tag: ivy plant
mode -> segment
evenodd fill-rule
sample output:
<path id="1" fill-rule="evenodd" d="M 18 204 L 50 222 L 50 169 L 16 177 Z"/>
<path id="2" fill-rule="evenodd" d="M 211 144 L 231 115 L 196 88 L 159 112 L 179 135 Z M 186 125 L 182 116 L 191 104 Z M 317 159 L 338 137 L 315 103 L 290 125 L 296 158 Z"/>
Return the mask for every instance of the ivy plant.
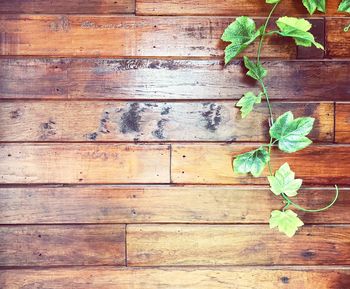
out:
<path id="1" fill-rule="evenodd" d="M 311 117 L 303 117 L 295 118 L 290 110 L 275 119 L 267 87 L 263 80 L 269 74 L 260 59 L 265 36 L 270 35 L 292 38 L 297 46 L 309 47 L 313 46 L 324 51 L 322 44 L 318 43 L 310 31 L 312 24 L 305 19 L 285 16 L 277 19 L 276 24 L 277 30 L 266 31 L 276 8 L 283 0 L 266 0 L 266 3 L 273 5 L 264 25 L 258 27 L 253 19 L 246 16 L 239 17 L 226 28 L 221 39 L 229 44 L 225 50 L 225 64 L 227 64 L 254 42 L 258 40 L 257 57 L 253 60 L 244 55 L 243 60 L 244 65 L 247 70 L 247 76 L 254 79 L 260 85 L 261 90 L 257 95 L 250 91 L 246 92 L 236 104 L 240 109 L 242 118 L 246 117 L 253 111 L 255 106 L 265 100 L 269 111 L 269 133 L 270 143 L 262 145 L 256 149 L 236 156 L 233 161 L 234 172 L 238 174 L 250 174 L 254 177 L 260 177 L 267 166 L 268 174 L 267 178 L 272 193 L 282 198 L 285 206 L 280 210 L 271 211 L 270 228 L 276 228 L 291 238 L 304 223 L 290 207 L 305 212 L 319 212 L 329 209 L 337 200 L 339 193 L 338 188 L 335 184 L 335 196 L 331 203 L 324 208 L 316 209 L 305 209 L 291 199 L 297 196 L 304 180 L 295 178 L 295 174 L 288 163 L 285 163 L 273 173 L 271 162 L 272 147 L 276 147 L 283 152 L 288 154 L 300 151 L 313 143 L 308 137 L 313 128 L 315 119 Z M 326 0 L 300 0 L 310 14 L 326 11 Z M 343 0 L 339 6 L 339 11 L 350 12 L 350 0 Z"/>

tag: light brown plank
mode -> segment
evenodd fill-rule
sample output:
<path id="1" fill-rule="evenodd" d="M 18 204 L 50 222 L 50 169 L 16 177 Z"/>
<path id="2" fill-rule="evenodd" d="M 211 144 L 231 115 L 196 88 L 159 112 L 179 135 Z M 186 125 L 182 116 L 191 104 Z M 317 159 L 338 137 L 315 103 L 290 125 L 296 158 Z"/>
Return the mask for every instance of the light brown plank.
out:
<path id="1" fill-rule="evenodd" d="M 169 182 L 169 146 L 155 145 L 123 145 L 101 144 L 4 144 L 0 146 L 0 167 L 1 183 L 119 183 L 165 183 Z"/>
<path id="2" fill-rule="evenodd" d="M 0 188 L 0 224 L 34 224 L 77 223 L 213 223 L 268 223 L 270 212 L 283 206 L 281 199 L 277 198 L 265 187 L 242 187 L 214 186 L 210 187 L 196 186 L 175 187 L 169 186 L 146 186 L 118 186 L 58 187 L 32 187 Z M 298 212 L 305 223 L 350 223 L 350 193 L 349 189 L 342 188 L 338 201 L 330 210 L 317 214 Z M 301 190 L 297 200 L 300 205 L 309 208 L 320 208 L 326 206 L 333 198 L 335 189 L 327 187 L 318 189 L 310 188 Z"/>
<path id="3" fill-rule="evenodd" d="M 119 16 L 48 16 L 26 15 L 0 15 L 0 31 L 2 35 L 0 42 L 0 55 L 88 56 L 109 56 L 152 57 L 156 56 L 169 57 L 222 57 L 225 44 L 219 39 L 227 25 L 232 22 L 234 18 L 210 17 L 141 17 Z M 266 43 L 263 52 L 263 57 L 294 58 L 296 54 L 296 48 L 292 40 L 279 38 L 274 41 L 270 38 Z M 257 43 L 247 50 L 247 55 L 256 55 Z M 259 19 L 259 25 L 264 20 Z"/>
<path id="4" fill-rule="evenodd" d="M 52 226 L 0 226 L 0 237 L 1 241 L 0 246 L 0 266 L 43 266 L 66 265 L 124 265 L 125 261 L 125 225 L 74 225 Z"/>
<path id="5" fill-rule="evenodd" d="M 330 58 L 350 58 L 350 33 L 343 30 L 343 29 L 350 24 L 350 20 L 349 17 L 336 17 L 332 18 L 326 18 L 326 27 L 327 35 L 326 33 L 327 56 Z"/>
<path id="6" fill-rule="evenodd" d="M 207 265 L 288 265 L 296 264 L 304 265 L 329 265 L 333 264 L 341 265 L 350 264 L 350 226 L 306 226 L 293 238 L 289 238 L 275 230 L 270 230 L 267 225 L 234 226 L 176 225 L 127 225 L 127 246 L 128 266 Z"/>
<path id="7" fill-rule="evenodd" d="M 231 145 L 209 144 L 178 145 L 172 144 L 172 173 L 171 178 L 174 183 L 189 183 L 196 184 L 200 183 L 211 184 L 266 184 L 267 181 L 263 174 L 260 178 L 255 178 L 244 175 L 237 175 L 233 173 L 232 162 L 234 156 L 249 151 L 258 147 L 260 145 L 243 145 L 239 144 Z M 273 150 L 272 167 L 276 169 L 285 162 L 288 162 L 298 178 L 302 178 L 306 184 L 334 184 L 345 185 L 350 184 L 349 169 L 350 171 L 350 146 L 342 145 L 338 145 L 318 146 L 314 145 L 296 153 L 290 154 L 280 152 L 277 148 Z"/>
<path id="8" fill-rule="evenodd" d="M 69 101 L 65 102 L 51 101 L 9 101 L 0 103 L 0 141 L 124 141 L 261 141 L 265 141 L 268 134 L 268 110 L 266 104 L 259 105 L 249 117 L 242 119 L 239 110 L 232 101 L 222 102 L 122 102 L 80 101 Z M 334 108 L 333 103 L 275 103 L 274 106 L 277 116 L 288 110 L 292 110 L 297 116 L 311 116 L 317 119 L 312 138 L 317 141 L 333 141 L 334 119 Z M 254 128 L 252 134 L 247 134 L 250 128 Z M 186 127 L 186 134 L 182 133 Z"/>
<path id="9" fill-rule="evenodd" d="M 336 106 L 336 116 L 335 139 L 337 143 L 349 143 L 350 141 L 350 103 L 337 103 Z"/>
<path id="10" fill-rule="evenodd" d="M 0 285 L 5 289 L 45 288 L 66 289 L 72 286 L 76 289 L 115 289 L 116 285 L 121 289 L 213 289 L 257 289 L 256 284 L 265 289 L 285 288 L 290 289 L 312 288 L 323 289 L 345 289 L 350 281 L 350 273 L 347 267 L 316 268 L 304 267 L 274 268 L 246 267 L 248 268 L 226 267 L 222 268 L 218 267 L 192 268 L 122 268 L 100 267 L 85 268 L 79 267 L 76 268 L 36 269 L 6 270 L 0 271 Z"/>
<path id="11" fill-rule="evenodd" d="M 134 13 L 135 9 L 135 0 L 91 0 L 87 1 L 73 0 L 57 0 L 53 1 L 39 0 L 1 0 L 0 13 L 21 13 L 58 14 L 113 14 Z"/>

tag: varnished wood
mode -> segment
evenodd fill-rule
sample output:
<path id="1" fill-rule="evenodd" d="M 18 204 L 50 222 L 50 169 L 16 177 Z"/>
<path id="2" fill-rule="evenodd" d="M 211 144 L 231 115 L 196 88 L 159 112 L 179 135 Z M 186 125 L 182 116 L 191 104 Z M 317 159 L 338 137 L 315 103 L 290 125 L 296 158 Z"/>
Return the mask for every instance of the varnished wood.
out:
<path id="1" fill-rule="evenodd" d="M 326 37 L 327 53 L 328 58 L 350 58 L 350 33 L 343 30 L 343 29 L 350 24 L 350 20 L 349 17 L 336 17 L 332 18 L 326 18 L 326 29 L 327 33 Z"/>
<path id="2" fill-rule="evenodd" d="M 76 267 L 74 268 L 38 269 L 6 270 L 0 271 L 0 285 L 5 289 L 47 288 L 64 289 L 74 287 L 74 289 L 115 289 L 116 285 L 121 289 L 204 289 L 257 289 L 256 284 L 265 289 L 287 288 L 292 289 L 310 288 L 325 289 L 345 289 L 350 281 L 350 273 L 348 268 L 340 267 L 301 267 L 273 268 L 249 267 L 245 268 L 229 267 L 179 268 L 130 268 L 94 267 L 90 268 Z"/>
<path id="3" fill-rule="evenodd" d="M 335 128 L 336 132 L 335 139 L 337 143 L 350 143 L 350 103 L 337 103 L 336 108 L 336 126 Z"/>
<path id="4" fill-rule="evenodd" d="M 169 146 L 165 145 L 134 145 L 130 144 L 126 145 L 100 144 L 4 144 L 0 146 L 0 169 L 1 183 L 116 183 L 169 183 L 170 157 Z"/>
<path id="5" fill-rule="evenodd" d="M 258 85 L 244 75 L 245 71 L 241 63 L 237 61 L 225 67 L 221 61 L 215 60 L 163 60 L 141 59 L 100 59 L 14 58 L 0 58 L 0 98 L 67 99 L 174 99 L 186 100 L 191 99 L 239 99 L 246 91 L 258 89 Z M 263 65 L 268 69 L 268 75 L 265 80 L 269 90 L 271 99 L 277 100 L 300 101 L 325 101 L 346 100 L 350 99 L 350 91 L 348 83 L 348 76 L 350 72 L 350 61 L 265 61 Z"/>
<path id="6" fill-rule="evenodd" d="M 174 183 L 188 183 L 197 184 L 201 183 L 210 184 L 267 184 L 266 173 L 257 179 L 243 174 L 233 174 L 232 163 L 234 156 L 257 148 L 260 145 L 247 145 L 235 144 L 231 145 L 209 144 L 196 144 L 182 145 L 172 144 L 172 171 L 171 178 Z M 350 171 L 350 146 L 344 145 L 334 145 L 322 146 L 312 145 L 312 146 L 298 152 L 291 154 L 280 152 L 277 148 L 273 150 L 272 157 L 272 166 L 274 170 L 280 167 L 284 162 L 288 162 L 298 178 L 302 178 L 306 184 L 330 184 L 346 185 L 350 184 L 349 169 Z"/>
<path id="7" fill-rule="evenodd" d="M 176 225 L 127 225 L 127 253 L 129 266 L 204 265 L 287 265 L 295 264 L 306 265 L 350 265 L 350 253 L 348 249 L 350 245 L 350 226 L 306 226 L 293 238 L 289 238 L 276 231 L 270 230 L 267 225 L 233 226 Z"/>
<path id="8" fill-rule="evenodd" d="M 40 224 L 73 223 L 190 223 L 268 223 L 270 212 L 283 206 L 281 199 L 276 197 L 265 187 L 247 187 L 213 186 L 209 187 L 197 186 L 174 187 L 170 186 L 98 186 L 76 187 L 30 187 L 0 188 L 0 220 L 2 224 Z M 319 214 L 298 213 L 305 223 L 350 223 L 350 190 L 342 187 L 340 196 L 333 208 Z M 325 206 L 334 198 L 334 189 L 329 187 L 317 189 L 309 188 L 301 190 L 296 202 L 307 208 L 320 208 Z"/>
<path id="9" fill-rule="evenodd" d="M 257 107 L 251 115 L 245 119 L 241 118 L 240 112 L 233 101 L 217 102 L 127 102 L 67 101 L 63 102 L 53 101 L 9 101 L 0 103 L 0 141 L 130 141 L 262 141 L 267 140 L 268 130 L 268 110 L 265 103 Z M 312 137 L 316 141 L 328 142 L 333 141 L 334 119 L 334 110 L 333 103 L 274 103 L 276 115 L 280 115 L 287 110 L 292 110 L 295 116 L 311 116 L 317 119 Z M 246 134 L 252 128 L 252 133 Z M 182 133 L 186 127 L 186 134 Z"/>
<path id="10" fill-rule="evenodd" d="M 65 265 L 125 265 L 125 225 L 74 225 L 52 226 L 0 226 L 0 266 L 42 266 Z"/>
<path id="11" fill-rule="evenodd" d="M 99 57 L 107 56 L 120 57 L 153 57 L 157 56 L 186 58 L 190 57 L 221 58 L 226 45 L 220 38 L 226 26 L 233 21 L 233 18 L 211 17 L 161 17 L 99 16 L 73 16 L 59 15 L 55 16 L 21 15 L 0 15 L 0 25 L 2 36 L 0 40 L 0 55 L 16 55 L 73 56 L 86 57 L 90 56 Z M 263 52 L 263 57 L 294 58 L 296 54 L 296 49 L 293 40 L 274 37 L 267 39 Z M 251 47 L 247 49 L 247 55 L 256 55 L 257 42 Z M 262 23 L 263 19 L 258 19 L 258 24 Z"/>

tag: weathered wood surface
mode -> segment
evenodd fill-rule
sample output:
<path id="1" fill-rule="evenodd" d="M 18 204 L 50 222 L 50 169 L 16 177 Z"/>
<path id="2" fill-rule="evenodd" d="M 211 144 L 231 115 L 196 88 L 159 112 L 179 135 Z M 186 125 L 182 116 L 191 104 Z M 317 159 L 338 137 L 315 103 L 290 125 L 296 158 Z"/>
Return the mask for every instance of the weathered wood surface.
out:
<path id="1" fill-rule="evenodd" d="M 140 145 L 124 144 L 115 145 L 109 144 L 4 144 L 0 146 L 0 169 L 1 183 L 113 183 L 169 183 L 170 157 L 169 145 Z M 51 133 L 49 128 L 47 133 Z"/>
<path id="2" fill-rule="evenodd" d="M 289 238 L 276 231 L 270 230 L 267 225 L 216 226 L 200 225 L 127 225 L 127 253 L 129 266 L 206 265 L 289 265 L 293 264 L 306 265 L 350 265 L 350 226 L 306 226 L 293 238 Z"/>
<path id="3" fill-rule="evenodd" d="M 283 268 L 255 267 L 240 268 L 234 267 L 220 267 L 214 268 L 210 267 L 196 268 L 116 268 L 103 267 L 88 267 L 41 269 L 6 270 L 0 271 L 0 284 L 3 289 L 48 288 L 63 289 L 74 287 L 74 289 L 115 289 L 116 285 L 121 289 L 204 289 L 257 289 L 256 284 L 265 289 L 285 288 L 290 289 L 312 288 L 323 289 L 346 289 L 350 281 L 350 273 L 348 268 L 340 267 L 323 267 L 318 268 L 308 267 Z"/>
<path id="4" fill-rule="evenodd" d="M 0 266 L 44 266 L 67 265 L 125 265 L 125 225 L 71 225 L 57 226 L 51 225 L 49 226 L 0 226 Z"/>
<path id="5" fill-rule="evenodd" d="M 224 68 L 222 61 L 216 60 L 163 60 L 141 59 L 73 59 L 65 58 L 61 59 L 53 58 L 0 58 L 0 98 L 33 99 L 145 99 L 184 99 L 238 99 L 249 90 L 257 90 L 259 85 L 245 77 L 242 63 L 238 60 Z M 271 99 L 293 101 L 330 101 L 341 100 L 345 101 L 350 99 L 350 87 L 348 83 L 348 76 L 350 72 L 350 61 L 326 61 L 264 61 L 263 65 L 268 69 L 266 83 L 269 88 Z"/>
<path id="6" fill-rule="evenodd" d="M 337 103 L 336 106 L 336 114 L 335 141 L 338 143 L 350 143 L 350 103 Z"/>
<path id="7" fill-rule="evenodd" d="M 135 0 L 91 0 L 87 1 L 73 0 L 57 0 L 53 1 L 41 0 L 1 0 L 0 13 L 25 13 L 32 14 L 30 13 L 51 14 L 115 14 L 134 13 L 135 9 Z"/>
<path id="8" fill-rule="evenodd" d="M 343 29 L 350 24 L 350 17 L 335 17 L 333 18 L 326 18 L 326 32 L 327 30 L 326 38 L 327 56 L 330 58 L 350 58 L 350 33 L 343 30 Z"/>
<path id="9" fill-rule="evenodd" d="M 257 107 L 249 117 L 242 119 L 239 109 L 235 107 L 235 102 L 230 101 L 222 102 L 112 102 L 90 101 L 25 101 L 9 101 L 0 103 L 0 141 L 47 141 L 187 141 L 266 141 L 268 133 L 268 110 L 265 103 Z M 295 116 L 311 116 L 317 119 L 311 138 L 317 141 L 328 142 L 333 141 L 334 133 L 334 108 L 333 103 L 274 103 L 275 115 L 280 115 L 288 110 L 292 110 Z M 254 128 L 251 133 L 250 128 Z"/>
<path id="10" fill-rule="evenodd" d="M 118 57 L 122 56 L 133 57 L 203 57 L 207 58 L 214 57 L 222 57 L 225 44 L 220 38 L 225 28 L 234 19 L 226 17 L 141 17 L 119 16 L 105 16 L 59 15 L 55 16 L 29 15 L 0 15 L 0 31 L 3 35 L 0 39 L 0 55 L 75 56 L 85 57 L 90 56 L 98 57 L 109 56 Z M 294 58 L 296 54 L 296 47 L 292 40 L 273 36 L 267 39 L 262 55 L 263 57 L 280 58 Z M 247 49 L 247 55 L 256 55 L 257 42 L 251 47 Z M 258 24 L 262 23 L 263 19 L 258 19 Z"/>
<path id="11" fill-rule="evenodd" d="M 149 186 L 88 186 L 58 187 L 22 187 L 0 188 L 0 219 L 2 224 L 14 224 L 101 223 L 240 223 L 267 223 L 272 210 L 282 207 L 282 201 L 276 197 L 265 187 L 251 187 L 217 186 L 208 187 L 198 186 Z M 350 223 L 350 190 L 342 187 L 339 199 L 332 209 L 326 211 L 321 214 L 298 213 L 305 223 L 321 224 L 326 223 Z M 328 204 L 334 197 L 334 188 L 309 188 L 301 190 L 297 200 L 300 205 L 309 208 L 321 208 Z"/>
<path id="12" fill-rule="evenodd" d="M 212 144 L 190 144 L 186 145 L 176 144 L 172 144 L 172 169 L 171 178 L 174 183 L 205 184 L 267 184 L 266 173 L 257 179 L 243 174 L 239 175 L 233 173 L 232 162 L 234 156 L 257 148 L 260 145 L 246 145 L 236 144 L 232 145 Z M 298 178 L 302 178 L 306 184 L 333 184 L 346 185 L 350 184 L 350 178 L 349 174 L 350 166 L 350 146 L 346 145 L 336 145 L 320 146 L 314 145 L 300 151 L 292 154 L 283 153 L 276 148 L 273 150 L 272 163 L 273 169 L 278 169 L 283 163 L 288 162 Z"/>

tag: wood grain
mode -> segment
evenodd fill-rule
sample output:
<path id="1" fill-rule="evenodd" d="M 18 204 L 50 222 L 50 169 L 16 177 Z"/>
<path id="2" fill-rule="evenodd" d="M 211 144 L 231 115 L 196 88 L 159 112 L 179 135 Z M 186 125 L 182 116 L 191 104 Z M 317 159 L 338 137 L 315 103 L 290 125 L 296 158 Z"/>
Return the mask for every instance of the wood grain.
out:
<path id="1" fill-rule="evenodd" d="M 120 183 L 165 183 L 169 182 L 169 146 L 163 145 L 140 145 L 82 144 L 2 144 L 0 151 L 0 174 L 2 183 Z"/>
<path id="2" fill-rule="evenodd" d="M 0 26 L 2 34 L 0 41 L 0 55 L 58 56 L 101 57 L 107 56 L 120 57 L 182 57 L 203 57 L 207 58 L 222 57 L 226 45 L 220 38 L 225 28 L 234 19 L 219 17 L 141 17 L 119 16 L 72 16 L 12 15 L 0 15 Z M 293 40 L 278 38 L 274 36 L 267 39 L 263 52 L 263 57 L 280 58 L 295 58 L 296 50 Z M 256 55 L 257 42 L 251 47 L 247 49 L 247 55 Z M 258 24 L 262 23 L 263 19 L 258 19 Z"/>
<path id="3" fill-rule="evenodd" d="M 270 230 L 267 225 L 233 226 L 175 225 L 127 225 L 127 246 L 128 266 L 152 266 L 207 265 L 289 265 L 293 264 L 306 265 L 350 265 L 350 253 L 349 249 L 350 241 L 350 226 L 306 226 L 293 238 L 289 238 L 276 231 Z"/>
<path id="4" fill-rule="evenodd" d="M 232 159 L 237 155 L 257 148 L 259 145 L 246 145 L 236 144 L 232 145 L 206 144 L 180 145 L 172 144 L 172 169 L 171 178 L 174 183 L 207 184 L 266 184 L 266 178 L 263 174 L 259 179 L 244 175 L 234 175 L 232 167 Z M 314 145 L 296 153 L 290 154 L 280 152 L 277 148 L 273 150 L 272 166 L 275 170 L 285 162 L 289 163 L 296 176 L 303 179 L 305 184 L 327 184 L 331 185 L 335 184 L 344 185 L 350 184 L 350 180 L 348 172 L 350 168 L 350 158 L 348 157 L 350 152 L 350 146 L 342 145 L 338 145 L 318 146 Z"/>
<path id="5" fill-rule="evenodd" d="M 336 106 L 336 124 L 335 131 L 336 129 L 335 141 L 338 143 L 349 143 L 350 141 L 350 103 L 337 103 Z"/>
<path id="6" fill-rule="evenodd" d="M 163 60 L 141 59 L 73 59 L 65 58 L 61 59 L 53 58 L 0 58 L 0 98 L 23 99 L 148 99 L 180 99 L 184 100 L 193 99 L 238 99 L 246 92 L 250 90 L 257 91 L 258 85 L 245 76 L 245 71 L 240 61 L 236 61 L 224 68 L 222 61 L 214 60 Z M 350 63 L 346 61 L 328 61 L 264 61 L 263 65 L 269 72 L 266 82 L 268 86 L 271 98 L 275 100 L 302 101 L 325 101 L 346 100 L 350 99 L 350 88 L 348 84 L 348 76 L 350 72 Z"/>
<path id="7" fill-rule="evenodd" d="M 75 268 L 35 269 L 11 270 L 0 270 L 0 285 L 4 289 L 46 288 L 65 289 L 73 287 L 75 289 L 115 289 L 117 285 L 121 289 L 204 289 L 257 289 L 256 284 L 265 289 L 285 288 L 290 289 L 312 288 L 323 289 L 346 289 L 350 281 L 349 269 L 345 267 L 317 268 L 304 267 L 272 268 L 249 267 L 245 268 L 229 267 L 179 268 L 128 268 L 94 267 L 86 268 L 79 267 Z"/>
<path id="8" fill-rule="evenodd" d="M 280 199 L 276 197 L 265 187 L 247 187 L 213 186 L 209 187 L 197 186 L 148 186 L 114 186 L 60 187 L 24 187 L 0 188 L 0 223 L 5 224 L 29 224 L 86 223 L 226 223 L 267 223 L 272 210 L 279 208 L 283 205 Z M 342 188 L 339 198 L 333 208 L 319 214 L 298 213 L 305 223 L 350 223 L 350 212 L 348 208 L 350 204 L 350 189 Z M 297 200 L 300 205 L 309 208 L 320 208 L 326 206 L 334 197 L 334 188 L 309 188 L 301 190 Z"/>
<path id="9" fill-rule="evenodd" d="M 335 18 L 326 18 L 326 29 L 327 33 L 326 37 L 327 55 L 330 58 L 350 58 L 350 33 L 344 31 L 343 29 L 350 24 L 349 17 L 342 17 L 344 18 L 339 17 Z"/>
<path id="10" fill-rule="evenodd" d="M 30 13 L 49 14 L 113 14 L 134 13 L 135 9 L 135 1 L 131 0 L 91 0 L 87 1 L 73 0 L 57 0 L 53 1 L 39 0 L 1 0 L 0 13 L 25 13 L 32 14 Z"/>
<path id="11" fill-rule="evenodd" d="M 52 226 L 0 226 L 0 249 L 1 253 L 0 258 L 0 266 L 44 266 L 67 265 L 125 265 L 125 225 L 105 225 L 101 226 L 91 225 Z"/>
<path id="12" fill-rule="evenodd" d="M 114 102 L 88 101 L 67 101 L 63 102 L 53 101 L 9 101 L 0 103 L 0 137 L 1 141 L 91 141 L 210 141 L 266 141 L 268 133 L 268 110 L 266 104 L 258 106 L 249 117 L 242 119 L 239 110 L 232 101 L 222 102 Z M 315 128 L 312 134 L 312 138 L 317 141 L 333 141 L 334 119 L 334 103 L 274 103 L 276 115 L 280 115 L 287 110 L 292 110 L 296 116 L 311 116 L 316 118 Z M 252 133 L 246 134 L 253 127 Z M 186 127 L 186 134 L 182 132 Z"/>

